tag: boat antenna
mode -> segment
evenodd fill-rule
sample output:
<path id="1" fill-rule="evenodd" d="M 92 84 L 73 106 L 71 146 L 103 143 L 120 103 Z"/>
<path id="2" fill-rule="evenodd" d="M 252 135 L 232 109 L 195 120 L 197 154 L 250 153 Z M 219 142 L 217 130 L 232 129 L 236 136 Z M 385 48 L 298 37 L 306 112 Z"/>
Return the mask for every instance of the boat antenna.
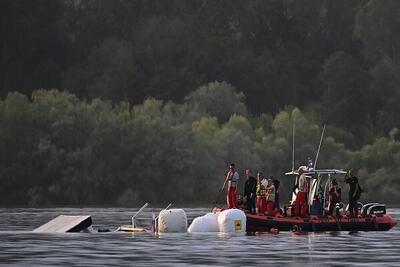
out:
<path id="1" fill-rule="evenodd" d="M 295 162 L 295 121 L 293 117 L 292 137 L 292 173 L 294 172 Z"/>
<path id="2" fill-rule="evenodd" d="M 315 160 L 314 164 L 314 168 L 315 170 L 316 166 L 317 163 L 320 150 L 323 138 L 325 129 L 325 125 L 324 124 L 323 128 L 319 144 Z"/>

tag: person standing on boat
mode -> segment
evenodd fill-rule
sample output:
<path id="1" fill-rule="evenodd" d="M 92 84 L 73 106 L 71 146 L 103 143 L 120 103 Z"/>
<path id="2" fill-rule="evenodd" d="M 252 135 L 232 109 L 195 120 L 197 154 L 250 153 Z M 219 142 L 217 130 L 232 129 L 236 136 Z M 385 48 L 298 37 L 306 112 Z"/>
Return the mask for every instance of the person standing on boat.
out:
<path id="1" fill-rule="evenodd" d="M 274 185 L 273 180 L 270 175 L 270 177 L 268 179 L 268 184 L 266 188 L 266 211 L 268 215 L 272 215 L 273 212 L 275 208 L 275 196 L 276 190 Z"/>
<path id="2" fill-rule="evenodd" d="M 336 180 L 337 179 L 333 179 L 331 182 L 331 187 L 329 191 L 329 198 L 328 211 L 328 215 L 333 215 L 333 212 L 334 210 L 337 206 L 337 204 L 340 204 L 341 200 L 341 189 L 340 189 Z M 336 210 L 336 215 L 339 215 L 338 210 Z"/>
<path id="3" fill-rule="evenodd" d="M 361 187 L 359 186 L 358 179 L 354 174 L 354 172 L 351 168 L 346 174 L 344 178 L 344 181 L 349 184 L 349 211 L 351 215 L 358 215 L 358 211 L 357 202 L 361 195 Z"/>
<path id="4" fill-rule="evenodd" d="M 260 213 L 264 214 L 266 209 L 266 197 L 265 199 L 266 193 L 266 179 L 263 178 L 263 176 L 262 172 L 259 171 L 257 174 L 257 185 L 256 189 L 257 203 L 257 212 Z"/>
<path id="5" fill-rule="evenodd" d="M 272 176 L 269 177 L 273 180 L 273 182 L 275 189 L 275 209 L 280 209 L 280 193 L 279 195 L 280 187 L 280 181 Z"/>
<path id="6" fill-rule="evenodd" d="M 308 196 L 308 183 L 307 178 L 305 172 L 304 174 L 305 169 L 304 167 L 300 167 L 298 172 L 300 176 L 298 182 L 298 191 L 296 197 L 295 203 L 294 204 L 295 214 L 297 215 L 306 216 L 308 213 L 307 194 Z"/>
<path id="7" fill-rule="evenodd" d="M 222 187 L 220 191 L 223 191 L 226 184 L 228 184 L 227 197 L 227 205 L 229 209 L 236 208 L 238 207 L 237 202 L 237 195 L 236 197 L 237 191 L 237 184 L 239 179 L 239 175 L 237 171 L 235 169 L 235 164 L 231 163 L 229 167 L 229 170 L 226 176 L 226 178 Z"/>
<path id="8" fill-rule="evenodd" d="M 249 212 L 254 213 L 256 212 L 256 191 L 257 183 L 256 179 L 252 176 L 252 171 L 249 169 L 247 169 L 246 172 L 247 179 L 244 186 L 244 194 L 246 198 L 246 208 Z"/>

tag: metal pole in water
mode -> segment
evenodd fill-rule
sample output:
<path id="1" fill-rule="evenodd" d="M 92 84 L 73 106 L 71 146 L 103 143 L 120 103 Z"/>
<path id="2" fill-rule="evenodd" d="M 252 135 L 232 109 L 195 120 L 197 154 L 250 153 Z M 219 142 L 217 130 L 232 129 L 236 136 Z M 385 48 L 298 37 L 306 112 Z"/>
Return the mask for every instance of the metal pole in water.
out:
<path id="1" fill-rule="evenodd" d="M 173 204 L 174 203 L 169 203 L 166 208 L 162 209 L 160 212 L 164 210 L 166 210 L 170 208 Z M 159 216 L 159 215 L 154 219 L 157 220 Z"/>
<path id="2" fill-rule="evenodd" d="M 146 202 L 136 213 L 133 217 L 132 215 L 132 228 L 135 228 L 135 218 L 150 204 Z"/>
<path id="3" fill-rule="evenodd" d="M 173 204 L 174 203 L 169 203 L 169 205 L 165 208 L 163 209 L 165 210 L 169 209 Z"/>

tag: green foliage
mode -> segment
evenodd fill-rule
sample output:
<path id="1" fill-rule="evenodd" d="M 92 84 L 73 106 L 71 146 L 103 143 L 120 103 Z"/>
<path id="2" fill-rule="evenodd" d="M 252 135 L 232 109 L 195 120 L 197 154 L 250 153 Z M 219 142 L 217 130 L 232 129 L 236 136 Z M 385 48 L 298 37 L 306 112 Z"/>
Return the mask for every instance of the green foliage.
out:
<path id="1" fill-rule="evenodd" d="M 129 90 L 132 85 L 131 77 L 135 75 L 135 70 L 136 66 L 133 54 L 133 48 L 131 44 L 127 42 L 110 39 L 106 39 L 100 46 L 93 49 L 87 58 L 82 64 L 75 66 L 67 72 L 64 86 L 74 92 L 85 91 L 88 96 L 93 98 L 100 96 L 105 99 L 124 100 L 129 99 Z"/>
<path id="2" fill-rule="evenodd" d="M 238 115 L 232 109 L 229 119 L 223 124 L 215 117 L 205 117 L 203 111 L 192 110 L 192 115 L 186 114 L 189 103 L 177 104 L 149 99 L 138 105 L 131 106 L 124 101 L 114 105 L 96 98 L 90 102 L 79 100 L 75 95 L 55 90 L 36 90 L 29 99 L 20 93 L 11 93 L 0 101 L 0 153 L 0 204 L 21 204 L 37 205 L 60 204 L 102 204 L 137 205 L 143 201 L 158 203 L 173 201 L 177 203 L 196 203 L 211 204 L 210 196 L 216 195 L 223 182 L 226 166 L 233 161 L 237 164 L 241 177 L 240 186 L 244 185 L 244 169 L 260 170 L 281 180 L 285 188 L 282 192 L 283 200 L 288 199 L 293 181 L 289 178 L 283 177 L 283 173 L 291 169 L 292 147 L 292 128 L 294 122 L 296 127 L 296 166 L 307 164 L 307 157 L 315 157 L 321 130 L 321 126 L 310 120 L 297 108 L 288 108 L 275 116 L 264 114 L 257 117 Z M 358 168 L 361 182 L 367 193 L 385 194 L 386 201 L 395 202 L 399 200 L 395 193 L 400 186 L 397 178 L 400 156 L 400 143 L 396 139 L 397 129 L 392 130 L 389 137 L 378 138 L 372 143 L 357 150 L 348 148 L 335 140 L 346 133 L 330 125 L 326 131 L 318 163 L 320 167 Z M 238 100 L 238 106 L 244 105 Z"/>
<path id="3" fill-rule="evenodd" d="M 289 0 L 281 1 L 222 1 L 214 2 L 174 0 L 167 4 L 157 1 L 123 0 L 69 1 L 33 0 L 28 3 L 18 0 L 5 0 L 0 3 L 0 13 L 2 20 L 0 47 L 0 96 L 5 97 L 8 92 L 16 90 L 30 96 L 36 88 L 56 88 L 74 93 L 78 98 L 111 100 L 115 104 L 121 101 L 137 104 L 150 97 L 181 104 L 186 96 L 189 107 L 206 116 L 216 116 L 221 123 L 226 122 L 233 111 L 239 115 L 245 115 L 249 112 L 255 115 L 279 113 L 286 105 L 299 107 L 308 114 L 315 113 L 323 122 L 345 129 L 355 136 L 366 136 L 355 140 L 346 139 L 346 145 L 360 148 L 362 144 L 372 142 L 376 136 L 384 136 L 398 123 L 400 76 L 399 2 L 395 0 L 385 1 L 369 0 L 308 1 L 304 4 Z M 246 106 L 235 105 L 242 102 L 246 94 Z"/>
<path id="4" fill-rule="evenodd" d="M 377 138 L 372 144 L 366 145 L 360 150 L 357 165 L 361 168 L 359 176 L 364 176 L 360 183 L 365 183 L 364 187 L 366 192 L 366 195 L 371 197 L 375 201 L 383 201 L 398 203 L 398 193 L 400 189 L 399 178 L 400 146 L 400 142 L 390 138 Z"/>
<path id="5" fill-rule="evenodd" d="M 197 90 L 185 97 L 185 102 L 190 110 L 193 111 L 201 116 L 213 116 L 217 117 L 220 122 L 226 122 L 230 118 L 231 114 L 246 115 L 247 111 L 246 107 L 244 103 L 244 97 L 243 93 L 239 93 L 235 92 L 235 88 L 225 82 L 214 82 L 210 83 L 206 86 L 199 87 Z"/>
<path id="6" fill-rule="evenodd" d="M 358 126 L 376 111 L 373 109 L 376 105 L 371 106 L 367 105 L 375 102 L 369 91 L 368 84 L 369 78 L 367 72 L 362 65 L 357 59 L 347 54 L 340 51 L 330 56 L 325 63 L 321 77 L 325 89 L 322 98 L 321 104 L 326 120 L 353 130 L 355 125 Z M 353 108 L 358 105 L 357 109 Z"/>
<path id="7" fill-rule="evenodd" d="M 0 97 L 0 204 L 119 204 L 133 205 L 144 200 L 155 202 L 174 201 L 207 202 L 221 184 L 226 165 L 234 160 L 241 171 L 249 167 L 280 177 L 286 183 L 293 183 L 280 175 L 291 167 L 292 126 L 296 126 L 296 167 L 315 156 L 323 124 L 327 124 L 323 148 L 317 164 L 322 167 L 358 168 L 366 192 L 372 188 L 392 202 L 400 200 L 395 193 L 398 188 L 399 139 L 396 128 L 400 123 L 400 78 L 399 0 L 314 1 L 300 2 L 290 0 L 220 1 L 186 1 L 94 0 L 80 1 L 30 0 L 2 0 L 0 4 Z"/>
<path id="8" fill-rule="evenodd" d="M 381 1 L 370 0 L 365 5 L 361 7 L 356 16 L 354 34 L 356 36 L 362 40 L 364 47 L 363 54 L 370 66 L 369 71 L 372 81 L 371 85 L 372 97 L 376 98 L 379 109 L 375 119 L 377 129 L 384 129 L 384 133 L 390 131 L 393 126 L 397 126 L 400 122 L 398 118 L 400 94 L 398 89 L 400 84 L 400 24 L 400 20 L 398 15 L 400 11 L 400 2 L 393 0 L 381 2 Z M 382 131 L 378 134 L 382 135 Z"/>

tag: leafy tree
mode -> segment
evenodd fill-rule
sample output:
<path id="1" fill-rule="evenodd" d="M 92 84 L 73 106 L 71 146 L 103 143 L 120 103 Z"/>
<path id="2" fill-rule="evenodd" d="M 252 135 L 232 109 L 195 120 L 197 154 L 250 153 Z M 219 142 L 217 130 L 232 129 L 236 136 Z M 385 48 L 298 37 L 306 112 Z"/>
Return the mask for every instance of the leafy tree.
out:
<path id="1" fill-rule="evenodd" d="M 373 81 L 372 85 L 373 97 L 378 98 L 379 108 L 378 115 L 376 119 L 377 129 L 382 129 L 387 133 L 393 126 L 398 124 L 395 114 L 399 112 L 397 104 L 400 96 L 397 89 L 400 84 L 399 76 L 400 72 L 400 44 L 399 31 L 400 21 L 397 14 L 400 10 L 400 3 L 397 1 L 385 1 L 385 2 L 370 0 L 357 12 L 354 34 L 363 41 L 365 58 L 370 62 L 370 71 Z M 382 132 L 377 133 L 382 135 Z"/>
<path id="2" fill-rule="evenodd" d="M 233 114 L 242 115 L 246 115 L 247 111 L 246 107 L 244 103 L 244 97 L 243 93 L 237 93 L 234 87 L 224 82 L 214 82 L 210 83 L 206 86 L 199 87 L 196 91 L 190 94 L 185 98 L 185 102 L 190 110 L 194 110 L 194 111 L 202 116 L 213 116 L 217 117 L 220 122 L 226 122 Z"/>
<path id="3" fill-rule="evenodd" d="M 17 205 L 86 204 L 111 204 L 137 205 L 144 200 L 156 203 L 171 201 L 186 203 L 209 203 L 210 195 L 216 195 L 225 174 L 227 164 L 235 160 L 243 178 L 245 168 L 253 168 L 278 177 L 290 185 L 294 181 L 281 175 L 292 166 L 292 128 L 296 127 L 295 150 L 295 167 L 306 164 L 308 157 L 315 158 L 323 124 L 327 127 L 317 166 L 356 168 L 367 193 L 372 188 L 392 202 L 397 202 L 398 145 L 399 105 L 399 1 L 309 1 L 302 3 L 290 0 L 210 1 L 105 0 L 33 0 L 29 2 L 0 0 L 0 187 L 0 203 Z"/>
<path id="4" fill-rule="evenodd" d="M 111 39 L 106 39 L 100 46 L 93 49 L 90 53 L 86 61 L 78 66 L 74 66 L 66 75 L 65 83 L 65 87 L 69 88 L 73 91 L 82 93 L 83 92 L 91 98 L 100 97 L 104 99 L 119 100 L 128 100 L 133 86 L 133 82 L 132 78 L 136 75 L 136 68 L 133 52 L 133 48 L 130 43 Z"/>
<path id="5" fill-rule="evenodd" d="M 322 98 L 321 104 L 326 120 L 351 130 L 363 123 L 368 117 L 374 115 L 378 107 L 369 87 L 369 77 L 367 72 L 359 61 L 355 58 L 343 52 L 337 52 L 330 57 L 325 63 L 321 77 L 322 83 L 325 88 Z"/>

